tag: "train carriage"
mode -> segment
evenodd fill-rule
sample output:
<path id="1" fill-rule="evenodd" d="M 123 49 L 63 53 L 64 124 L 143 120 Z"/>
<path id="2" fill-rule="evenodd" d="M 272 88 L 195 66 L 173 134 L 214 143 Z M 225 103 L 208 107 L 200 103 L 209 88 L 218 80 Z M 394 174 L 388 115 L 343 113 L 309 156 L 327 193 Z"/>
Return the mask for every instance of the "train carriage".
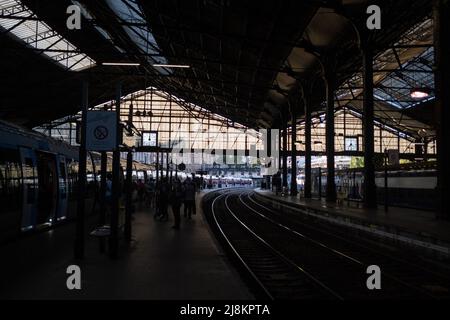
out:
<path id="1" fill-rule="evenodd" d="M 75 184 L 77 180 L 78 166 L 78 152 L 76 148 L 38 133 L 26 130 L 20 127 L 0 121 L 0 201 L 2 208 L 0 216 L 1 240 L 15 235 L 23 231 L 30 230 L 50 225 L 65 219 L 73 213 L 71 207 L 76 191 Z"/>

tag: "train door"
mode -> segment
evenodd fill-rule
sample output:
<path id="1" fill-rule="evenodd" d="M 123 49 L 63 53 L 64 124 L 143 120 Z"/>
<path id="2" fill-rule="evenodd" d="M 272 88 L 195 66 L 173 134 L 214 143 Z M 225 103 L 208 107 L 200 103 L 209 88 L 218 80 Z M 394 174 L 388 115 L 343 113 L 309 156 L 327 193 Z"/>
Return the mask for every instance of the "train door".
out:
<path id="1" fill-rule="evenodd" d="M 60 154 L 57 158 L 58 158 L 58 164 L 57 168 L 58 178 L 58 197 L 56 215 L 56 220 L 59 221 L 66 218 L 67 209 L 68 205 L 68 182 L 67 175 L 66 158 Z"/>
<path id="2" fill-rule="evenodd" d="M 58 192 L 58 175 L 57 170 L 56 155 L 44 152 L 36 152 L 37 160 L 39 187 L 37 213 L 37 225 L 51 224 L 56 215 Z"/>
<path id="3" fill-rule="evenodd" d="M 19 148 L 20 152 L 22 176 L 22 185 L 23 191 L 22 206 L 22 210 L 21 229 L 24 231 L 33 228 L 36 224 L 38 194 L 37 160 L 34 151 L 28 148 Z"/>

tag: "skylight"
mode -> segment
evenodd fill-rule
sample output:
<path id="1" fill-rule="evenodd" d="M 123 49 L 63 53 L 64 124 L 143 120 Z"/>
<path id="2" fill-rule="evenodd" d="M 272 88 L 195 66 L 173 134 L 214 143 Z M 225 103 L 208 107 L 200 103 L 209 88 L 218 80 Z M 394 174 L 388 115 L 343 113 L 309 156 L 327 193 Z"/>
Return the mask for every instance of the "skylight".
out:
<path id="1" fill-rule="evenodd" d="M 79 49 L 65 39 L 55 31 L 50 28 L 46 23 L 38 19 L 36 15 L 18 0 L 0 0 L 0 10 L 2 17 L 0 20 L 0 28 L 10 33 L 30 47 L 34 49 L 39 53 L 48 57 L 64 68 L 70 70 L 77 71 L 94 66 L 96 62 L 85 54 L 79 52 Z"/>
<path id="2" fill-rule="evenodd" d="M 125 52 L 122 48 L 115 44 L 113 39 L 109 33 L 103 28 L 97 24 L 94 24 L 94 28 L 107 40 L 112 44 L 113 44 L 118 51 L 122 53 L 126 53 Z M 86 7 L 86 6 L 78 1 L 74 0 L 72 0 L 72 3 L 76 5 L 80 8 L 81 13 L 86 19 L 90 21 L 94 21 L 96 19 L 93 16 Z"/>
<path id="3" fill-rule="evenodd" d="M 146 28 L 147 23 L 144 14 L 138 4 L 133 1 L 124 0 L 120 1 L 114 0 L 105 0 L 108 5 L 115 13 L 118 18 L 126 22 L 132 21 L 135 25 L 131 26 L 122 25 L 123 29 L 139 48 L 143 52 L 148 55 L 148 59 L 151 64 L 159 64 L 164 65 L 168 64 L 167 59 L 161 55 L 161 51 L 153 35 L 147 26 Z M 166 75 L 172 72 L 169 68 L 159 67 L 154 67 L 162 74 Z"/>

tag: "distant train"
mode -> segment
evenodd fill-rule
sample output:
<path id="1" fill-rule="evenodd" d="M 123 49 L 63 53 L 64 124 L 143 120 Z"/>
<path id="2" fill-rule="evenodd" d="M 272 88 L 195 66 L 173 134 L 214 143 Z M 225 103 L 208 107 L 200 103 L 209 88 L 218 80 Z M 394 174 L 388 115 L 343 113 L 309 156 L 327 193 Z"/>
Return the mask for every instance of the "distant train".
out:
<path id="1" fill-rule="evenodd" d="M 63 142 L 0 120 L 0 242 L 25 232 L 54 225 L 69 218 L 75 217 L 76 211 L 79 149 Z M 87 166 L 87 176 L 86 209 L 88 213 L 93 213 L 97 204 L 100 176 L 100 154 L 88 151 Z M 134 162 L 133 178 L 137 179 L 138 173 L 149 169 L 151 167 Z M 126 160 L 121 160 L 121 173 L 126 164 Z M 112 171 L 111 165 L 112 161 L 108 159 L 108 172 Z"/>
<path id="2" fill-rule="evenodd" d="M 238 187 L 249 187 L 253 185 L 253 183 L 251 178 L 236 177 L 216 176 L 212 176 L 208 175 L 205 178 L 206 188 L 215 188 Z"/>
<path id="3" fill-rule="evenodd" d="M 433 210 L 437 202 L 436 192 L 437 182 L 437 172 L 432 163 L 415 168 L 406 166 L 388 171 L 387 197 L 388 205 L 421 209 L 428 210 Z M 352 169 L 350 170 L 340 170 L 336 171 L 335 180 L 338 196 L 343 199 L 358 201 L 363 199 L 363 188 L 364 180 L 362 170 Z M 322 170 L 320 183 L 318 169 L 313 169 L 312 176 L 312 191 L 315 196 L 318 196 L 320 187 L 322 196 L 326 195 L 326 170 Z M 375 173 L 375 178 L 377 197 L 379 203 L 384 205 L 385 197 L 385 174 L 382 170 Z M 304 182 L 304 175 L 300 174 L 296 179 L 300 189 L 302 189 Z"/>

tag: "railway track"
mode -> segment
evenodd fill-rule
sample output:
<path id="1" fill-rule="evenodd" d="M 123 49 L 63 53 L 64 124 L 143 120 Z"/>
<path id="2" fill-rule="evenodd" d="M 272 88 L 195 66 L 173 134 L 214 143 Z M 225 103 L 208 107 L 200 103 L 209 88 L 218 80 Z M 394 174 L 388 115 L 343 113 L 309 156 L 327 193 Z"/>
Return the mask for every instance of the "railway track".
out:
<path id="1" fill-rule="evenodd" d="M 336 231 L 336 236 L 327 229 L 321 230 L 319 225 L 313 225 L 291 220 L 253 198 L 252 191 L 244 190 L 229 190 L 216 195 L 208 202 L 211 216 L 210 222 L 214 224 L 229 250 L 265 295 L 272 299 L 415 299 L 430 299 L 449 298 L 447 278 L 400 259 L 383 254 L 376 250 L 356 243 L 350 239 L 346 239 Z M 379 265 L 382 271 L 382 290 L 368 290 L 366 283 L 369 276 L 366 272 L 368 265 Z"/>

